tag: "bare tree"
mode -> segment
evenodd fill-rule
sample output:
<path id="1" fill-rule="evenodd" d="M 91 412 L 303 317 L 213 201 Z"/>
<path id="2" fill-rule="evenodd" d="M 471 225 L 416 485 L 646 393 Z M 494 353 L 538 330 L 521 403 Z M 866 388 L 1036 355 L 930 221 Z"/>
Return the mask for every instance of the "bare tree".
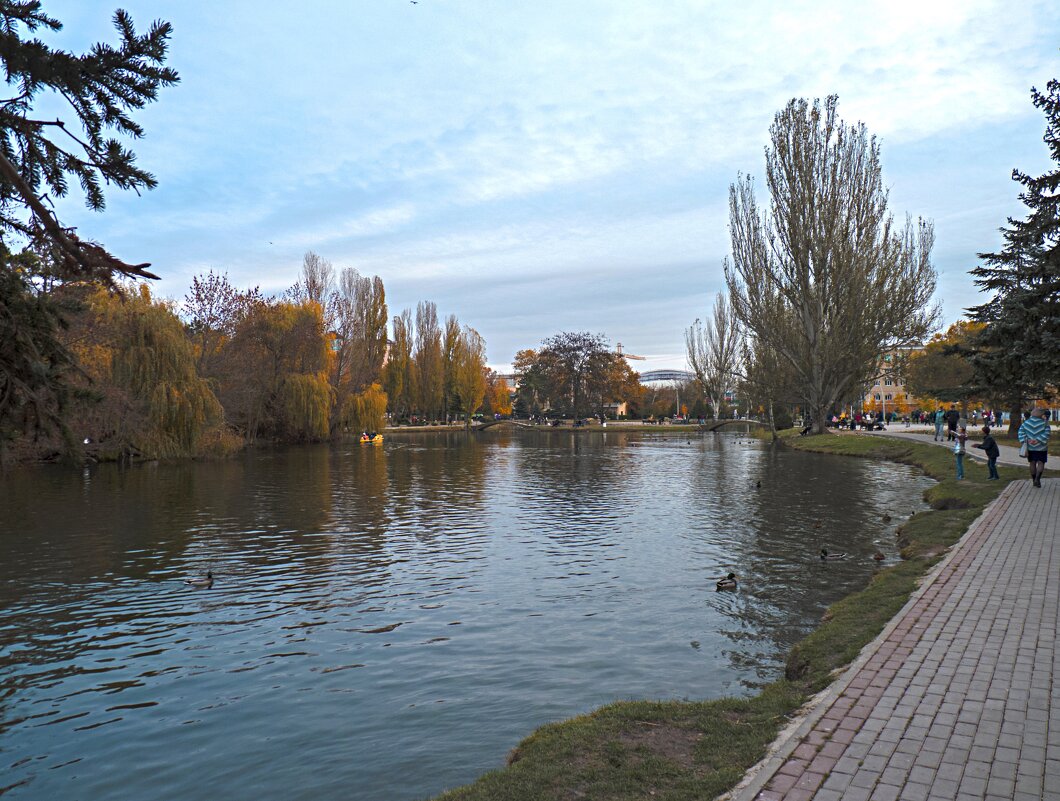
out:
<path id="1" fill-rule="evenodd" d="M 312 251 L 307 251 L 303 257 L 302 278 L 286 292 L 290 301 L 297 303 L 312 301 L 320 306 L 324 314 L 324 322 L 327 329 L 331 330 L 335 322 L 336 311 L 334 302 L 335 292 L 335 279 L 334 268 L 331 262 L 321 257 Z"/>
<path id="2" fill-rule="evenodd" d="M 732 262 L 726 261 L 725 270 L 733 311 L 748 333 L 792 368 L 801 399 L 812 416 L 815 434 L 825 431 L 825 417 L 838 401 L 877 372 L 882 355 L 896 348 L 922 343 L 939 316 L 938 307 L 928 308 L 937 278 L 929 257 L 935 236 L 930 221 L 908 219 L 900 231 L 894 226 L 880 170 L 879 145 L 862 124 L 848 127 L 836 117 L 836 96 L 830 96 L 823 105 L 796 98 L 777 114 L 771 127 L 771 146 L 766 149 L 766 177 L 771 200 L 768 212 L 758 211 L 752 179 L 742 176 L 730 189 L 730 223 Z"/>
<path id="3" fill-rule="evenodd" d="M 697 378 L 713 408 L 714 420 L 718 419 L 720 407 L 727 390 L 731 389 L 741 353 L 738 322 L 725 296 L 720 293 L 716 297 L 711 319 L 705 327 L 698 318 L 685 333 L 688 364 Z"/>
<path id="4" fill-rule="evenodd" d="M 335 393 L 336 408 L 343 408 L 348 397 L 364 392 L 374 383 L 380 381 L 387 343 L 387 309 L 383 284 L 379 277 L 361 276 L 354 268 L 345 268 L 339 273 L 338 289 L 330 294 L 324 312 L 331 317 L 331 344 L 334 356 L 332 383 Z M 341 421 L 339 415 L 334 415 L 334 425 L 336 429 Z"/>

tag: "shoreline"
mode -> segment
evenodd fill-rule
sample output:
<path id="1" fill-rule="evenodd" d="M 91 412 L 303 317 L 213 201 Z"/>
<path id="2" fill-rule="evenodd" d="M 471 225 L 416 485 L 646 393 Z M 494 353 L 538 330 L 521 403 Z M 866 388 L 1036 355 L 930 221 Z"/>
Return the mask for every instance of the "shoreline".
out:
<path id="1" fill-rule="evenodd" d="M 830 606 L 819 627 L 790 650 L 783 676 L 748 698 L 723 698 L 695 701 L 619 701 L 580 716 L 540 727 L 514 748 L 505 767 L 490 771 L 471 783 L 436 795 L 437 801 L 548 799 L 565 795 L 617 800 L 654 794 L 675 799 L 711 798 L 729 793 L 746 782 L 754 769 L 777 747 L 778 738 L 809 714 L 815 698 L 824 697 L 835 682 L 892 621 L 938 564 L 1010 482 L 1023 478 L 1023 470 L 1003 465 L 1000 483 L 974 478 L 961 482 L 954 481 L 952 453 L 926 444 L 893 439 L 823 435 L 802 439 L 787 433 L 781 445 L 811 452 L 872 458 L 913 465 L 938 482 L 923 493 L 931 508 L 905 520 L 897 530 L 903 561 L 878 572 L 866 587 Z"/>

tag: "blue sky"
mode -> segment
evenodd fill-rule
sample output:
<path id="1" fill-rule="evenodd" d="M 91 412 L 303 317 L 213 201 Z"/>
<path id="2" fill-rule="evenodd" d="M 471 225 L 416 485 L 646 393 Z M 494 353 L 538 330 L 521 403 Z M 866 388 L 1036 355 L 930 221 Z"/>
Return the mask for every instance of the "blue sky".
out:
<path id="1" fill-rule="evenodd" d="M 935 220 L 939 296 L 947 324 L 978 300 L 969 276 L 978 252 L 997 248 L 1005 216 L 1021 214 L 1012 167 L 1035 173 L 1047 169 L 1043 116 L 1030 104 L 1029 88 L 1060 76 L 1060 18 L 1053 2 L 695 2 L 541 2 L 513 4 L 435 0 L 386 0 L 297 4 L 273 2 L 128 0 L 122 3 L 142 30 L 158 17 L 174 23 L 170 62 L 183 79 L 137 116 L 147 132 L 133 147 L 160 185 L 142 196 L 112 191 L 104 214 L 89 213 L 76 193 L 58 205 L 63 219 L 129 262 L 150 261 L 161 278 L 154 291 L 179 300 L 195 275 L 214 268 L 237 285 L 279 291 L 295 281 L 306 250 L 384 280 L 392 315 L 427 298 L 485 336 L 490 363 L 502 368 L 517 351 L 561 330 L 591 330 L 651 358 L 639 368 L 684 367 L 683 329 L 710 310 L 728 250 L 727 190 L 740 172 L 762 177 L 769 123 L 789 98 L 838 94 L 840 115 L 879 136 L 892 211 Z M 84 0 L 47 0 L 46 9 L 66 26 L 48 41 L 75 51 L 114 37 L 110 19 L 116 4 Z"/>

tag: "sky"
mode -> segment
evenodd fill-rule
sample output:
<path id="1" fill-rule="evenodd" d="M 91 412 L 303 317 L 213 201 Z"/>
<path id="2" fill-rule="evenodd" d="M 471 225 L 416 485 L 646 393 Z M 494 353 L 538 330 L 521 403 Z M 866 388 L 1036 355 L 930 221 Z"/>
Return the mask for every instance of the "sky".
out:
<path id="1" fill-rule="evenodd" d="M 129 263 L 152 262 L 156 294 L 180 301 L 195 275 L 223 271 L 235 286 L 278 293 L 296 281 L 306 251 L 384 280 L 391 316 L 426 299 L 484 335 L 490 364 L 505 372 L 514 354 L 560 331 L 591 331 L 646 357 L 635 369 L 685 368 L 684 331 L 697 317 L 705 318 L 724 283 L 723 264 L 729 252 L 727 190 L 741 173 L 763 178 L 769 124 L 790 98 L 838 95 L 840 116 L 878 136 L 892 213 L 934 220 L 938 297 L 946 325 L 980 300 L 969 275 L 978 253 L 998 249 L 1005 219 L 1023 214 L 1011 169 L 1038 174 L 1049 168 L 1042 113 L 1031 105 L 1030 89 L 1060 76 L 1060 18 L 1053 0 L 889 2 L 679 2 L 537 0 L 521 4 L 446 0 L 284 3 L 267 0 L 45 0 L 45 10 L 65 25 L 48 43 L 74 51 L 117 38 L 110 18 L 120 2 L 141 30 L 158 18 L 174 24 L 169 61 L 182 80 L 135 116 L 147 133 L 131 145 L 159 187 L 142 195 L 110 189 L 105 212 L 88 212 L 76 190 L 56 204 L 61 219 Z"/>

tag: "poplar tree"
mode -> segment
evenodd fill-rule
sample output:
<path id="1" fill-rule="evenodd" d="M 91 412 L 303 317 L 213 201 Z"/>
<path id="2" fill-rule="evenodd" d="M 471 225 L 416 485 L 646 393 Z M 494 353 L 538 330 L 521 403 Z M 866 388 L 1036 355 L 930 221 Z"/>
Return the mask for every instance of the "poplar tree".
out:
<path id="1" fill-rule="evenodd" d="M 412 358 L 413 324 L 410 310 L 406 309 L 399 315 L 395 315 L 392 322 L 393 336 L 388 359 L 383 372 L 384 388 L 389 400 L 390 408 L 395 417 L 400 418 L 406 417 L 410 414 L 414 387 Z"/>
<path id="2" fill-rule="evenodd" d="M 928 308 L 937 280 L 929 257 L 935 236 L 930 221 L 907 222 L 900 228 L 894 225 L 882 176 L 879 145 L 862 124 L 847 126 L 836 115 L 837 98 L 831 95 L 823 104 L 795 98 L 775 116 L 766 153 L 766 180 L 770 198 L 768 210 L 759 211 L 751 178 L 740 178 L 729 191 L 732 262 L 726 262 L 725 272 L 733 311 L 748 335 L 792 369 L 801 400 L 813 418 L 814 433 L 824 433 L 826 418 L 835 405 L 877 373 L 882 356 L 890 350 L 921 344 L 938 318 L 937 308 Z"/>
<path id="3" fill-rule="evenodd" d="M 473 329 L 465 325 L 454 343 L 453 366 L 453 390 L 457 407 L 465 418 L 465 427 L 470 427 L 472 415 L 481 407 L 486 393 L 486 356 L 484 339 Z"/>
<path id="4" fill-rule="evenodd" d="M 422 301 L 417 305 L 416 314 L 414 363 L 416 378 L 414 385 L 416 391 L 413 395 L 416 408 L 423 415 L 429 419 L 437 419 L 443 414 L 441 409 L 444 391 L 444 372 L 442 346 L 442 334 L 438 321 L 436 304 L 430 301 Z"/>

